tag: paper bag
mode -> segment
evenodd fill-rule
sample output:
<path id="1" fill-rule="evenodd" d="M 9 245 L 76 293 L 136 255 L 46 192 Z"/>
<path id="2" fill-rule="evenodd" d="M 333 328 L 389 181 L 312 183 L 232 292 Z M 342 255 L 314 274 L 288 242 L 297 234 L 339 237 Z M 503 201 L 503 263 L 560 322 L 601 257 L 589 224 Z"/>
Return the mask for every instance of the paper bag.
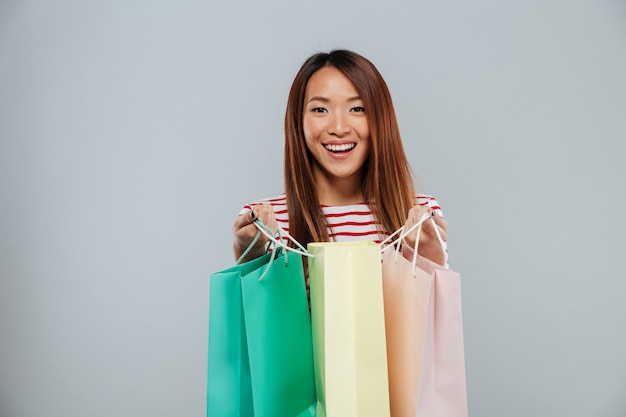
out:
<path id="1" fill-rule="evenodd" d="M 311 339 L 311 328 L 301 255 L 290 252 L 287 256 L 279 251 L 272 256 L 269 254 L 210 276 L 210 304 L 208 362 L 207 417 L 314 417 L 316 403 Z"/>
<path id="2" fill-rule="evenodd" d="M 381 259 L 379 246 L 372 242 L 356 242 L 340 242 L 312 243 L 308 245 L 308 252 L 314 256 L 309 258 L 309 270 L 315 376 L 318 402 L 317 417 L 389 417 L 388 381 L 383 303 Z"/>

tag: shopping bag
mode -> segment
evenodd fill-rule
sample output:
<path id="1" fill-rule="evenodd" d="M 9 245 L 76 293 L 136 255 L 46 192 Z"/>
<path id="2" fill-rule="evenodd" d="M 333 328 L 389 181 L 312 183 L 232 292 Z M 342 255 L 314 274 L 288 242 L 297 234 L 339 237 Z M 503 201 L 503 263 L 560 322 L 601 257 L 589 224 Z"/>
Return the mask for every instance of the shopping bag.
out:
<path id="1" fill-rule="evenodd" d="M 383 253 L 382 269 L 388 368 L 390 409 L 392 417 L 413 417 L 417 416 L 418 398 L 422 361 L 426 331 L 427 317 L 433 283 L 433 276 L 421 269 L 417 268 L 399 252 L 395 250 L 389 250 Z"/>
<path id="2" fill-rule="evenodd" d="M 464 417 L 468 416 L 462 318 L 460 274 L 418 255 L 418 247 L 413 250 L 397 247 L 397 250 L 383 250 L 383 275 L 387 332 L 391 407 L 393 417 Z M 417 228 L 416 244 L 418 243 L 422 223 L 427 220 L 432 222 L 447 262 L 447 252 L 435 222 L 426 215 L 412 228 Z M 399 243 L 411 230 L 404 232 L 398 239 Z M 408 364 L 403 369 L 402 363 Z M 400 251 L 403 256 L 397 256 Z"/>
<path id="3" fill-rule="evenodd" d="M 425 334 L 425 344 L 422 359 L 420 388 L 417 417 L 467 417 L 468 415 L 462 312 L 460 274 L 436 264 L 418 255 L 416 263 L 419 269 L 429 273 L 433 277 Z"/>
<path id="4" fill-rule="evenodd" d="M 372 242 L 356 242 L 341 242 L 309 243 L 307 250 L 313 257 L 309 257 L 309 269 L 314 361 L 317 398 L 317 417 L 382 417 L 389 416 L 389 404 L 381 262 L 379 246 Z"/>
<path id="5" fill-rule="evenodd" d="M 210 280 L 210 304 L 208 360 L 207 417 L 314 417 L 316 403 L 311 339 L 311 328 L 301 255 L 292 252 L 284 253 L 280 249 L 275 252 L 211 275 Z"/>

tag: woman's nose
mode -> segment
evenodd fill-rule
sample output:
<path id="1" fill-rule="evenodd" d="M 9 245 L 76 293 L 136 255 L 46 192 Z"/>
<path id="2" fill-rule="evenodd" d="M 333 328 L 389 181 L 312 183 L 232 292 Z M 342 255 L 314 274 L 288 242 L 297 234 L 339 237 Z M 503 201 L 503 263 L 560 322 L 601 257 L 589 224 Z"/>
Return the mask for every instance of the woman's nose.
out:
<path id="1" fill-rule="evenodd" d="M 350 128 L 349 124 L 346 119 L 345 115 L 340 113 L 336 113 L 331 116 L 329 123 L 329 133 L 338 137 L 342 137 L 350 133 Z"/>

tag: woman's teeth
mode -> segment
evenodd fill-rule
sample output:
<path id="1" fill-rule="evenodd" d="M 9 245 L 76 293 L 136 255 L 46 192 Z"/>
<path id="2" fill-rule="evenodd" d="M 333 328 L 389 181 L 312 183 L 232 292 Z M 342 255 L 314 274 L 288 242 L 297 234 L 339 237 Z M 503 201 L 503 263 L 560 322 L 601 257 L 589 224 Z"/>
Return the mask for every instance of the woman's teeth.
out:
<path id="1" fill-rule="evenodd" d="M 323 146 L 329 151 L 334 152 L 343 152 L 352 150 L 356 145 L 357 144 L 352 143 L 350 144 L 341 144 L 339 145 L 327 144 Z"/>

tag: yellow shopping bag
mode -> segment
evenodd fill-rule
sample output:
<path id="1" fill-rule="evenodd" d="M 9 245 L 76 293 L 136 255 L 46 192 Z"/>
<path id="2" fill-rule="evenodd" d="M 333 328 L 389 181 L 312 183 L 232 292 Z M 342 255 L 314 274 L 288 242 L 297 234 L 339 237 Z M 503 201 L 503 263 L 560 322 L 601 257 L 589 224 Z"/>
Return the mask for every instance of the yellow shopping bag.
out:
<path id="1" fill-rule="evenodd" d="M 314 361 L 317 398 L 317 417 L 385 417 L 390 415 L 384 314 L 380 246 L 372 242 L 362 241 L 358 242 L 340 242 L 312 243 L 308 245 L 308 252 L 314 256 L 309 258 L 309 269 Z"/>

